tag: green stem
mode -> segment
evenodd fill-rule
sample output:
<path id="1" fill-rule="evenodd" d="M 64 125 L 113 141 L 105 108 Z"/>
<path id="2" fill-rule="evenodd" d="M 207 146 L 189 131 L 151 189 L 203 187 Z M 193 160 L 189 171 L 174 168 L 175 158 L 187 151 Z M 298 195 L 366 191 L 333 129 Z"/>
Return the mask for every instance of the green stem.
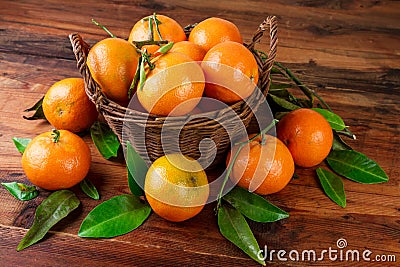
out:
<path id="1" fill-rule="evenodd" d="M 161 24 L 161 23 L 157 18 L 156 13 L 153 13 L 153 19 L 155 24 L 156 30 L 160 40 L 164 40 L 163 39 L 160 32 L 159 28 L 159 24 Z"/>
<path id="2" fill-rule="evenodd" d="M 296 84 L 309 99 L 310 99 L 311 103 L 312 104 L 314 100 L 314 92 L 302 83 L 291 71 L 291 70 L 285 67 L 280 63 L 278 62 L 274 62 L 275 65 L 284 70 L 287 77 L 291 79 L 292 81 L 296 83 Z M 323 102 L 321 102 L 325 104 L 327 103 Z"/>
<path id="3" fill-rule="evenodd" d="M 146 45 L 156 45 L 167 44 L 168 42 L 167 40 L 157 41 L 151 40 L 148 40 L 144 41 L 133 41 L 133 45 L 134 43 L 136 47 L 140 49 L 141 48 Z"/>
<path id="4" fill-rule="evenodd" d="M 52 141 L 55 143 L 57 143 L 59 141 L 60 137 L 60 131 L 56 129 L 53 129 L 52 133 L 51 134 L 51 135 L 53 139 Z"/>
<path id="5" fill-rule="evenodd" d="M 110 32 L 107 28 L 93 19 L 92 18 L 92 23 L 93 23 L 97 26 L 98 26 L 104 30 L 106 32 L 113 38 L 117 38 L 117 36 L 116 36 Z"/>
<path id="6" fill-rule="evenodd" d="M 235 146 L 239 146 L 233 157 L 231 162 L 230 162 L 221 187 L 217 200 L 217 206 L 216 210 L 218 211 L 221 205 L 222 198 L 223 192 L 224 189 L 231 173 L 233 168 L 233 166 L 239 154 L 243 147 L 260 136 L 260 135 L 265 136 L 265 134 L 275 126 L 278 121 L 279 120 L 274 119 L 270 124 L 256 135 L 250 139 L 246 141 L 240 142 L 235 144 Z"/>

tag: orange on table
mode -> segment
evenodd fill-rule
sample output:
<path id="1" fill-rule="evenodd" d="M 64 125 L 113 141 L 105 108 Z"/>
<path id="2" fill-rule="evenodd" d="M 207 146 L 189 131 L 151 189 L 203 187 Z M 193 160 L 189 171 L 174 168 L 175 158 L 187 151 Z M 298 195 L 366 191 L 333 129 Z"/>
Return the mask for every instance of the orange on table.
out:
<path id="1" fill-rule="evenodd" d="M 150 166 L 145 179 L 144 190 L 146 198 L 154 212 L 164 219 L 175 222 L 180 222 L 191 218 L 197 215 L 203 208 L 209 196 L 209 187 L 207 177 L 205 172 L 197 161 L 191 158 L 178 154 L 171 154 L 159 158 Z"/>
<path id="2" fill-rule="evenodd" d="M 55 128 L 67 130 L 74 132 L 80 132 L 90 127 L 98 117 L 98 113 L 95 106 L 91 101 L 86 94 L 84 82 L 82 78 L 67 78 L 54 83 L 49 89 L 45 95 L 42 104 L 43 111 L 46 118 Z"/>
<path id="3" fill-rule="evenodd" d="M 178 116 L 187 114 L 195 108 L 203 94 L 204 90 L 204 75 L 202 69 L 197 63 L 187 56 L 183 54 L 175 52 L 169 52 L 160 57 L 155 63 L 155 68 L 149 71 L 142 89 L 138 89 L 136 93 L 141 104 L 149 113 L 162 116 Z"/>
<path id="4" fill-rule="evenodd" d="M 310 109 L 302 108 L 290 112 L 281 119 L 277 126 L 277 137 L 287 145 L 293 157 L 295 164 L 301 167 L 312 167 L 321 163 L 328 155 L 331 149 L 333 141 L 333 133 L 330 125 L 326 119 L 322 115 L 315 111 Z"/>
<path id="5" fill-rule="evenodd" d="M 29 143 L 24 152 L 22 158 L 22 167 L 28 179 L 35 185 L 47 190 L 56 190 L 69 188 L 81 182 L 86 176 L 89 170 L 91 162 L 91 155 L 90 150 L 86 143 L 78 135 L 66 130 L 54 130 L 51 132 L 46 132 L 37 136 Z"/>
<path id="6" fill-rule="evenodd" d="M 222 42 L 228 41 L 232 41 L 236 42 L 241 43 L 243 42 L 242 37 L 239 30 L 236 25 L 231 22 L 227 20 L 215 17 L 211 17 L 202 21 L 195 26 L 190 32 L 188 40 L 202 47 L 207 51 L 216 45 Z"/>
<path id="7" fill-rule="evenodd" d="M 265 135 L 263 144 L 263 138 L 259 136 L 244 146 L 239 153 L 235 161 L 230 175 L 230 179 L 239 186 L 261 195 L 273 194 L 283 189 L 291 180 L 294 173 L 295 167 L 293 159 L 287 147 L 278 139 L 270 135 Z M 229 165 L 238 149 L 236 145 L 228 155 L 226 164 Z M 248 140 L 256 136 L 253 134 L 248 136 Z"/>
<path id="8" fill-rule="evenodd" d="M 200 46 L 194 43 L 187 41 L 180 41 L 182 42 L 174 43 L 174 44 L 172 48 L 171 47 L 170 52 L 177 52 L 185 54 L 188 56 L 193 60 L 198 62 L 202 61 L 206 53 L 206 51 Z"/>
<path id="9" fill-rule="evenodd" d="M 209 50 L 205 56 L 201 65 L 206 79 L 205 95 L 209 97 L 214 98 L 229 104 L 239 101 L 251 95 L 251 93 L 255 90 L 259 76 L 257 63 L 252 53 L 243 45 L 239 43 L 230 41 L 226 41 L 218 44 Z"/>
<path id="10" fill-rule="evenodd" d="M 133 45 L 127 41 L 119 38 L 107 38 L 95 44 L 89 51 L 86 63 L 91 73 L 93 78 L 100 86 L 103 93 L 110 99 L 122 105 L 126 106 L 129 101 L 128 94 L 130 86 L 135 75 L 138 63 L 139 55 Z"/>

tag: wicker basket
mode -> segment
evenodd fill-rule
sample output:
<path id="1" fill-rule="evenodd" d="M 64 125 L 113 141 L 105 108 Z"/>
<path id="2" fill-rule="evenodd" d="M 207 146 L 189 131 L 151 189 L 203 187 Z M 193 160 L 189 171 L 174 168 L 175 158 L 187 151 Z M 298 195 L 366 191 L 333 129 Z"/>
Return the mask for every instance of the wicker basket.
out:
<path id="1" fill-rule="evenodd" d="M 262 90 L 256 90 L 246 101 L 240 101 L 227 108 L 196 115 L 188 115 L 176 117 L 162 117 L 145 113 L 124 107 L 112 101 L 102 94 L 101 89 L 92 77 L 86 64 L 87 55 L 89 50 L 89 45 L 76 33 L 69 36 L 77 62 L 77 66 L 85 82 L 86 93 L 95 104 L 98 110 L 104 117 L 110 127 L 122 142 L 124 122 L 129 121 L 130 127 L 144 137 L 144 142 L 137 142 L 130 140 L 138 153 L 150 162 L 164 155 L 167 150 L 161 140 L 161 132 L 179 133 L 179 148 L 182 153 L 193 158 L 206 157 L 211 157 L 205 160 L 213 163 L 208 167 L 212 167 L 226 158 L 226 153 L 230 146 L 229 134 L 234 135 L 242 130 L 237 122 L 237 116 L 233 117 L 230 108 L 234 110 L 240 118 L 245 126 L 248 127 L 253 116 L 252 111 L 249 106 L 256 107 L 260 103 L 264 101 L 270 85 L 270 72 L 276 55 L 277 43 L 277 24 L 275 16 L 270 16 L 262 22 L 254 35 L 250 44 L 245 44 L 254 55 L 259 69 L 259 78 L 258 87 Z M 269 48 L 268 58 L 264 63 L 254 46 L 262 39 L 265 30 L 269 30 Z M 206 138 L 211 138 L 215 144 L 199 150 L 200 142 Z M 188 34 L 192 28 L 186 28 Z M 219 123 L 224 121 L 224 127 Z M 226 129 L 227 124 L 230 128 Z"/>

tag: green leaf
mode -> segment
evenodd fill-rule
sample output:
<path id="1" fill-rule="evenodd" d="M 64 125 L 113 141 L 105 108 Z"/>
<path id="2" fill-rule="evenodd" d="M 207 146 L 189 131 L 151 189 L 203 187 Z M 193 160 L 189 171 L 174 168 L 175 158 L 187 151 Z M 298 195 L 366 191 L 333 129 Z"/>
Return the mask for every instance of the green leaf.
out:
<path id="1" fill-rule="evenodd" d="M 288 110 L 295 110 L 301 108 L 301 107 L 294 104 L 282 98 L 276 96 L 272 94 L 268 94 L 272 99 L 275 103 L 284 108 Z"/>
<path id="2" fill-rule="evenodd" d="M 121 195 L 112 198 L 100 204 L 93 209 L 84 220 L 81 225 L 78 234 L 79 237 L 106 238 L 114 237 L 125 234 L 139 227 L 148 217 L 150 215 L 151 209 L 147 203 L 143 203 L 138 197 L 131 195 Z"/>
<path id="3" fill-rule="evenodd" d="M 145 62 L 143 55 L 142 58 L 139 68 L 139 78 L 138 89 L 141 91 L 143 89 L 146 79 L 145 64 L 144 66 Z"/>
<path id="4" fill-rule="evenodd" d="M 22 239 L 17 248 L 17 251 L 20 251 L 34 244 L 43 238 L 48 231 L 58 222 L 65 217 L 79 206 L 80 202 L 74 193 L 68 190 L 60 190 L 53 193 L 38 206 L 35 215 L 34 223 L 23 239 Z"/>
<path id="5" fill-rule="evenodd" d="M 133 194 L 139 196 L 143 195 L 142 189 L 144 185 L 144 181 L 148 170 L 148 167 L 146 163 L 142 158 L 135 150 L 132 146 L 128 140 L 127 144 L 126 155 L 126 162 L 128 170 L 128 184 L 130 189 Z"/>
<path id="6" fill-rule="evenodd" d="M 144 191 L 143 190 L 138 184 L 135 180 L 135 178 L 134 178 L 129 170 L 128 166 L 127 168 L 128 176 L 128 185 L 132 194 L 136 196 L 142 196 L 144 195 Z"/>
<path id="7" fill-rule="evenodd" d="M 92 182 L 86 178 L 85 179 L 81 181 L 79 185 L 80 185 L 81 190 L 88 196 L 93 199 L 98 200 L 100 199 L 100 196 L 96 188 Z"/>
<path id="8" fill-rule="evenodd" d="M 326 160 L 330 167 L 337 173 L 349 179 L 360 183 L 369 184 L 373 184 L 378 183 L 387 182 L 389 178 L 379 165 L 374 161 L 370 159 L 365 155 L 356 151 L 352 150 L 332 150 Z"/>
<path id="9" fill-rule="evenodd" d="M 175 42 L 169 42 L 169 43 L 165 45 L 160 47 L 155 53 L 155 54 L 162 53 L 160 54 L 165 54 L 173 47 L 174 43 Z"/>
<path id="10" fill-rule="evenodd" d="M 36 188 L 35 186 L 30 186 L 20 183 L 15 182 L 11 182 L 9 183 L 1 183 L 13 196 L 19 200 L 25 201 L 30 200 L 38 196 L 39 192 Z"/>
<path id="11" fill-rule="evenodd" d="M 311 109 L 321 114 L 329 123 L 332 129 L 337 130 L 342 130 L 346 127 L 344 122 L 342 118 L 336 114 L 325 109 L 317 108 L 313 108 Z"/>
<path id="12" fill-rule="evenodd" d="M 218 221 L 219 229 L 222 235 L 231 242 L 238 247 L 248 255 L 254 260 L 259 263 L 265 266 L 265 261 L 258 257 L 260 250 L 259 246 L 246 220 L 241 213 L 234 208 L 227 205 L 221 205 L 218 211 Z"/>
<path id="13" fill-rule="evenodd" d="M 106 123 L 97 121 L 91 126 L 90 131 L 92 139 L 95 145 L 103 157 L 106 159 L 117 156 L 120 145 L 118 138 L 115 134 L 109 127 Z"/>
<path id="14" fill-rule="evenodd" d="M 329 171 L 325 170 L 319 167 L 316 171 L 323 189 L 326 194 L 330 199 L 343 208 L 346 207 L 346 196 L 345 194 L 343 182 L 341 178 L 335 174 Z"/>
<path id="15" fill-rule="evenodd" d="M 272 222 L 280 220 L 289 217 L 289 214 L 276 206 L 270 203 L 264 198 L 254 193 L 249 192 L 245 189 L 239 187 L 235 187 L 227 194 L 222 198 L 229 203 L 245 216 L 250 219 L 257 222 Z"/>
<path id="16" fill-rule="evenodd" d="M 333 135 L 334 137 L 333 139 L 332 150 L 352 150 L 352 148 L 346 143 L 343 140 L 336 132 L 337 131 L 333 131 Z"/>
<path id="17" fill-rule="evenodd" d="M 30 142 L 33 139 L 25 138 L 21 138 L 13 137 L 12 139 L 18 151 L 22 154 L 23 154 L 27 146 Z"/>
<path id="18" fill-rule="evenodd" d="M 42 104 L 44 97 L 44 95 L 42 98 L 31 107 L 23 111 L 26 112 L 35 111 L 34 115 L 33 115 L 30 117 L 23 116 L 24 119 L 29 120 L 35 120 L 42 119 L 47 120 L 45 116 L 43 111 Z"/>

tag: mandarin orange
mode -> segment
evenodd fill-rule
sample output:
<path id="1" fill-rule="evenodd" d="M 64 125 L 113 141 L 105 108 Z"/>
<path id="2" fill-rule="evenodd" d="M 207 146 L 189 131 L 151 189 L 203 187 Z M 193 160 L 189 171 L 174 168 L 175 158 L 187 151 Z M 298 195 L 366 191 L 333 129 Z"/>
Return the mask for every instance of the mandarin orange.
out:
<path id="1" fill-rule="evenodd" d="M 91 155 L 89 147 L 80 137 L 69 131 L 65 130 L 54 130 L 51 132 L 46 132 L 37 136 L 29 143 L 24 152 L 22 158 L 22 167 L 28 179 L 35 185 L 47 190 L 56 190 L 69 188 L 81 182 L 86 176 L 89 170 L 91 162 Z"/>
<path id="2" fill-rule="evenodd" d="M 98 117 L 98 113 L 95 106 L 91 101 L 86 94 L 84 82 L 82 78 L 68 78 L 57 82 L 52 85 L 47 92 L 44 97 L 42 104 L 43 111 L 46 118 L 55 128 L 67 130 L 74 132 L 80 132 L 90 127 Z"/>
<path id="3" fill-rule="evenodd" d="M 236 25 L 229 21 L 221 18 L 212 17 L 202 21 L 195 26 L 190 32 L 188 40 L 200 46 L 207 51 L 216 45 L 222 42 L 228 41 L 232 41 L 236 42 L 241 43 L 243 42 L 242 37 Z"/>
<path id="4" fill-rule="evenodd" d="M 293 159 L 287 147 L 278 139 L 270 135 L 265 135 L 264 138 L 260 136 L 251 141 L 242 148 L 233 164 L 232 171 L 230 175 L 230 179 L 239 186 L 261 195 L 273 194 L 283 189 L 290 181 L 294 173 L 295 168 Z M 228 167 L 239 147 L 236 145 L 228 155 L 226 163 Z M 247 138 L 250 139 L 256 135 L 252 134 Z"/>
<path id="5" fill-rule="evenodd" d="M 107 38 L 95 44 L 89 51 L 86 63 L 91 73 L 93 78 L 100 86 L 103 93 L 110 99 L 122 105 L 126 106 L 129 101 L 128 92 L 135 75 L 139 59 L 139 55 L 133 45 L 127 41 L 119 38 Z"/>
<path id="6" fill-rule="evenodd" d="M 137 90 L 138 99 L 142 106 L 150 113 L 162 116 L 178 116 L 187 114 L 195 108 L 203 94 L 204 90 L 204 75 L 201 68 L 197 63 L 187 56 L 183 54 L 175 52 L 169 52 L 160 57 L 154 64 L 154 69 L 150 70 L 142 89 Z"/>
<path id="7" fill-rule="evenodd" d="M 204 72 L 206 81 L 205 94 L 206 96 L 217 99 L 225 103 L 231 104 L 232 103 L 237 102 L 251 95 L 251 93 L 255 90 L 259 76 L 257 63 L 252 53 L 243 45 L 239 43 L 230 41 L 226 41 L 215 46 L 209 50 L 205 56 L 201 65 Z"/>
<path id="8" fill-rule="evenodd" d="M 164 219 L 175 222 L 180 222 L 191 218 L 197 215 L 203 208 L 209 196 L 209 187 L 207 177 L 205 172 L 197 161 L 179 154 L 171 154 L 159 158 L 151 165 L 146 175 L 144 189 L 146 198 L 154 212 Z"/>
<path id="9" fill-rule="evenodd" d="M 319 113 L 310 109 L 302 108 L 290 112 L 281 119 L 277 126 L 277 137 L 287 145 L 293 157 L 295 164 L 301 167 L 312 167 L 321 163 L 328 155 L 331 149 L 333 141 L 333 133 L 330 125 L 326 119 Z"/>

